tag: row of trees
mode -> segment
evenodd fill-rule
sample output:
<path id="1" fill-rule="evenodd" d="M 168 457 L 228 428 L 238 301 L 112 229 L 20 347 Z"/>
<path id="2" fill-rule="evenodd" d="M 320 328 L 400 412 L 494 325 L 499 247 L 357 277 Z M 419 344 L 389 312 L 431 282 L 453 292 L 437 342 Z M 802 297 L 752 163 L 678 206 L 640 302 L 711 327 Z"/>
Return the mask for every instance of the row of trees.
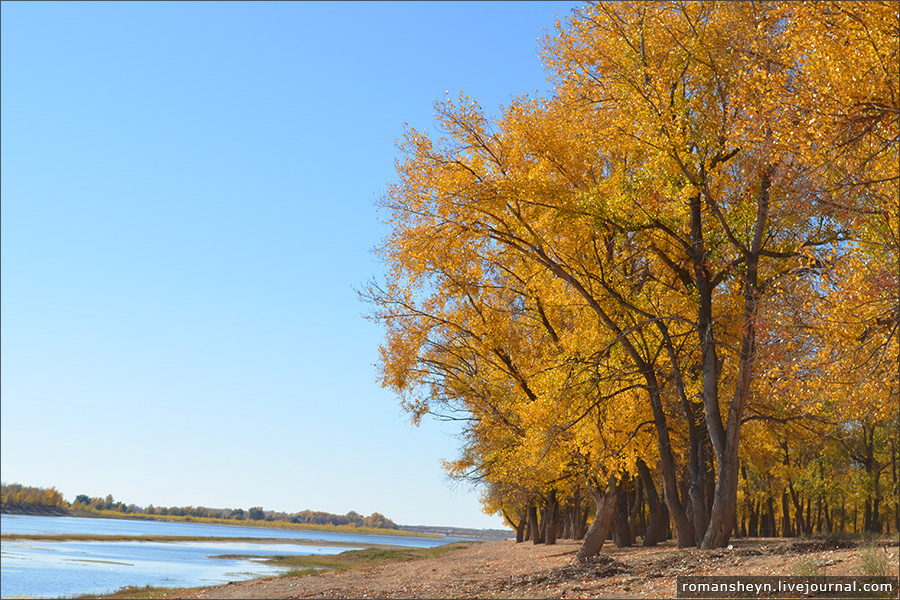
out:
<path id="1" fill-rule="evenodd" d="M 48 489 L 3 483 L 2 488 L 2 510 L 23 510 L 47 508 L 60 508 L 95 512 L 106 511 L 138 516 L 156 516 L 189 517 L 200 519 L 244 520 L 257 521 L 281 521 L 300 524 L 364 527 L 383 529 L 397 529 L 396 523 L 377 512 L 366 517 L 352 510 L 344 516 L 325 512 L 305 510 L 295 513 L 267 511 L 258 505 L 247 510 L 226 508 L 209 508 L 201 506 L 174 507 L 156 507 L 152 504 L 144 507 L 115 500 L 111 494 L 105 497 L 94 497 L 84 494 L 79 494 L 71 504 L 65 501 L 61 493 L 54 488 Z"/>
<path id="2" fill-rule="evenodd" d="M 26 486 L 16 483 L 10 484 L 2 483 L 0 487 L 0 509 L 14 511 L 26 511 L 30 509 L 47 508 L 67 508 L 68 504 L 64 499 L 61 493 L 54 488 L 42 488 Z"/>
<path id="3" fill-rule="evenodd" d="M 346 515 L 337 515 L 325 512 L 305 510 L 287 516 L 288 520 L 294 523 L 321 525 L 333 525 L 337 526 L 348 525 L 359 527 L 365 527 L 389 529 L 398 529 L 397 524 L 380 513 L 376 512 L 368 516 L 364 516 L 353 511 L 348 512 Z"/>
<path id="4" fill-rule="evenodd" d="M 104 497 L 91 497 L 85 494 L 81 494 L 76 497 L 71 506 L 74 510 L 101 511 L 111 511 L 125 514 L 159 516 L 167 516 L 242 520 L 247 518 L 244 509 L 216 508 L 209 508 L 201 506 L 187 506 L 157 507 L 151 504 L 145 507 L 134 504 L 127 504 L 121 501 L 116 501 L 111 494 Z"/>
<path id="5" fill-rule="evenodd" d="M 551 98 L 518 98 L 492 119 L 468 96 L 436 104 L 438 136 L 409 129 L 400 145 L 399 178 L 382 199 L 391 231 L 377 251 L 388 266 L 385 283 L 371 283 L 363 293 L 386 332 L 381 351 L 381 382 L 396 392 L 415 423 L 428 414 L 465 423 L 462 456 L 445 465 L 453 477 L 482 483 L 486 511 L 504 514 L 520 536 L 550 542 L 567 530 L 577 538 L 586 500 L 596 511 L 579 557 L 593 556 L 609 536 L 624 544 L 641 528 L 645 543 L 654 543 L 671 529 L 680 546 L 721 547 L 734 535 L 789 535 L 848 528 L 878 531 L 900 526 L 898 507 L 898 194 L 898 25 L 895 2 L 601 2 L 575 12 L 546 42 L 542 54 L 556 87 Z"/>

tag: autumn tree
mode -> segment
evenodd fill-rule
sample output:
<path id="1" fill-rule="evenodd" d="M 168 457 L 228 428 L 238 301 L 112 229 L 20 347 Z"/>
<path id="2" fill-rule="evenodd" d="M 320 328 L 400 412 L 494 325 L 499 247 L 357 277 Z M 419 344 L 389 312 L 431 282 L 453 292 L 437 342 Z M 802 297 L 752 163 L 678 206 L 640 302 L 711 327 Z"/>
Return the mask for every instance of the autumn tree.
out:
<path id="1" fill-rule="evenodd" d="M 383 200 L 392 231 L 379 251 L 389 268 L 387 284 L 366 292 L 387 332 L 382 351 L 382 383 L 398 392 L 415 420 L 437 408 L 469 420 L 463 457 L 449 468 L 475 474 L 493 488 L 558 494 L 553 482 L 567 480 L 589 485 L 599 512 L 582 554 L 594 553 L 605 539 L 624 481 L 650 473 L 638 465 L 658 464 L 665 498 L 681 546 L 719 547 L 728 541 L 738 517 L 738 487 L 753 474 L 741 463 L 742 425 L 749 421 L 791 422 L 819 411 L 800 393 L 772 403 L 766 393 L 790 381 L 810 381 L 814 362 L 845 343 L 829 323 L 814 335 L 787 336 L 834 298 L 880 282 L 876 302 L 851 304 L 866 313 L 839 317 L 861 324 L 854 364 L 877 342 L 881 365 L 896 355 L 897 279 L 886 270 L 896 256 L 896 167 L 896 22 L 886 19 L 885 5 L 845 10 L 842 4 L 677 2 L 637 3 L 595 4 L 576 12 L 545 45 L 544 58 L 557 83 L 552 98 L 515 100 L 495 119 L 466 97 L 436 105 L 440 139 L 410 129 L 400 147 L 399 179 Z M 841 68 L 864 74 L 864 84 L 850 102 L 838 94 L 848 75 L 830 75 Z M 759 437 L 760 460 L 781 448 L 788 468 L 793 456 L 782 440 Z M 861 398 L 878 393 L 890 406 L 897 386 L 882 368 L 880 388 L 860 391 Z M 859 282 L 841 265 L 863 246 L 859 257 L 871 277 Z M 807 18 L 836 34 L 809 34 Z M 781 493 L 785 524 L 789 505 L 801 499 Z M 643 445 L 646 425 L 652 428 L 654 448 Z M 825 290 L 829 276 L 840 280 L 832 293 Z M 781 478 L 793 487 L 789 467 Z"/>
<path id="2" fill-rule="evenodd" d="M 65 508 L 69 505 L 64 499 L 62 495 L 55 487 L 45 488 L 26 486 L 16 483 L 9 484 L 3 483 L 0 487 L 0 506 L 5 510 L 31 510 L 47 508 Z"/>

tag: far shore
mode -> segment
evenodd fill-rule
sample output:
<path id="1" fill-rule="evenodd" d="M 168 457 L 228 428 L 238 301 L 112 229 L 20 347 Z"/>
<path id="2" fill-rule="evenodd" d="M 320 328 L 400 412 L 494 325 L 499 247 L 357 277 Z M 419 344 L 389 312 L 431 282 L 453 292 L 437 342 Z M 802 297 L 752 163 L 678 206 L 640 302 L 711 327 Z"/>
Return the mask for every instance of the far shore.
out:
<path id="1" fill-rule="evenodd" d="M 390 549 L 399 547 L 395 545 L 364 542 L 358 543 L 315 539 L 259 537 L 178 536 L 174 535 L 105 535 L 83 534 L 21 534 L 14 533 L 0 535 L 0 539 L 4 541 L 32 541 L 55 542 L 87 541 L 94 542 L 169 542 L 173 543 L 186 542 L 238 542 L 272 544 L 283 544 L 326 547 Z"/>
<path id="2" fill-rule="evenodd" d="M 168 515 L 154 515 L 143 513 L 123 513 L 112 511 L 92 511 L 76 510 L 60 507 L 31 507 L 25 508 L 4 506 L 0 512 L 2 514 L 51 517 L 62 516 L 85 518 L 96 518 L 190 523 L 286 530 L 328 532 L 373 535 L 389 535 L 394 536 L 440 538 L 446 536 L 439 534 L 433 534 L 407 530 L 327 525 L 319 525 L 284 521 L 244 520 Z"/>

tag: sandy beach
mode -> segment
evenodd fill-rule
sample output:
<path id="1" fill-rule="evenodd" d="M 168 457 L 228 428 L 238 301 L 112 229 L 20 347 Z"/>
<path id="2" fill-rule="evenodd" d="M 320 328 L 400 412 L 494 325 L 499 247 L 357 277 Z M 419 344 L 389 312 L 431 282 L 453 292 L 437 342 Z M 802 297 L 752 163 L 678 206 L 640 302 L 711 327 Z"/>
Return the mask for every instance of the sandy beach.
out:
<path id="1" fill-rule="evenodd" d="M 539 598 L 669 598 L 675 596 L 675 578 L 680 575 L 794 575 L 808 573 L 811 567 L 823 569 L 827 575 L 864 575 L 864 555 L 872 556 L 873 546 L 855 542 L 811 540 L 754 539 L 733 541 L 732 548 L 712 551 L 680 550 L 672 546 L 618 548 L 606 545 L 601 555 L 581 566 L 574 559 L 580 543 L 564 540 L 552 546 L 507 541 L 474 543 L 436 559 L 428 559 L 339 572 L 326 572 L 312 575 L 251 580 L 165 596 L 171 598 Z M 888 575 L 898 575 L 898 543 L 882 542 L 874 551 L 883 552 Z"/>

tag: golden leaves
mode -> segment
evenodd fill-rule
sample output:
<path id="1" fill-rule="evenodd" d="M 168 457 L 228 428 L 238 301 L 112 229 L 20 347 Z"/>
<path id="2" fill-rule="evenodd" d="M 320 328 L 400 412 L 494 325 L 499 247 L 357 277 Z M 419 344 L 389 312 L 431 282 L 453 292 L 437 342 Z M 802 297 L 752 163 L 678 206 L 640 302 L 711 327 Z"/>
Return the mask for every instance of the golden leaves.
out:
<path id="1" fill-rule="evenodd" d="M 559 82 L 551 98 L 518 98 L 493 119 L 465 94 L 434 105 L 441 138 L 408 129 L 400 145 L 398 179 L 382 201 L 392 231 L 379 250 L 390 284 L 370 295 L 387 330 L 382 355 L 382 381 L 399 393 L 415 420 L 432 410 L 470 418 L 463 457 L 448 467 L 459 476 L 474 472 L 488 482 L 532 489 L 545 482 L 631 468 L 637 457 L 655 454 L 648 382 L 656 376 L 677 455 L 688 455 L 682 391 L 688 405 L 704 390 L 699 329 L 703 310 L 722 362 L 714 375 L 724 411 L 735 394 L 741 368 L 756 363 L 749 410 L 785 421 L 824 413 L 857 420 L 862 401 L 896 384 L 884 377 L 858 385 L 848 396 L 813 382 L 822 357 L 886 334 L 873 326 L 895 313 L 897 280 L 885 269 L 897 260 L 897 28 L 889 3 L 596 3 L 584 8 L 546 44 L 541 54 Z M 785 428 L 752 426 L 748 455 L 763 464 L 766 452 L 777 447 Z M 745 363 L 738 360 L 747 332 L 758 332 Z M 896 356 L 896 333 L 887 336 L 884 357 Z M 848 352 L 839 365 L 862 360 L 860 352 Z"/>

